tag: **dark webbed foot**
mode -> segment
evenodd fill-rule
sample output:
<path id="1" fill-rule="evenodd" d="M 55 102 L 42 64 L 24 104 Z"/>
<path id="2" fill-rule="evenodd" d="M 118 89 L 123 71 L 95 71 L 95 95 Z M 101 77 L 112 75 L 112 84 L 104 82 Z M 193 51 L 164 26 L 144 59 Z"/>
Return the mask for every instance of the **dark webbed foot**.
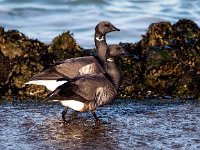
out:
<path id="1" fill-rule="evenodd" d="M 95 119 L 95 125 L 100 126 L 100 121 L 95 112 L 96 111 L 92 111 L 92 114 Z"/>
<path id="2" fill-rule="evenodd" d="M 97 119 L 96 121 L 95 119 L 95 124 L 96 126 L 100 126 L 100 122 L 101 123 L 99 119 Z"/>

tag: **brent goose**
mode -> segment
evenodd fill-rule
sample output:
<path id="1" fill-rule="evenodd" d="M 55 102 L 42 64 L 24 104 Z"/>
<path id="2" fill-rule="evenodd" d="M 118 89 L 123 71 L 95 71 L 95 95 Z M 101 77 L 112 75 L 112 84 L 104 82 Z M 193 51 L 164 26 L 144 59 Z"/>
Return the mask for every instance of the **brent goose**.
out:
<path id="1" fill-rule="evenodd" d="M 107 51 L 106 56 L 106 63 L 105 61 L 106 69 L 106 76 L 104 76 L 97 74 L 89 74 L 73 78 L 69 79 L 71 78 L 66 77 L 58 79 L 60 81 L 69 81 L 61 85 L 54 90 L 47 98 L 49 100 L 58 101 L 67 108 L 68 107 L 81 112 L 87 111 L 91 111 L 95 119 L 97 125 L 101 124 L 98 118 L 95 113 L 96 108 L 100 106 L 104 105 L 108 103 L 114 98 L 116 97 L 118 88 L 119 88 L 121 77 L 119 72 L 116 66 L 114 61 L 114 57 L 119 55 L 125 52 L 125 51 L 121 46 L 114 44 L 116 45 L 110 45 Z M 62 112 L 62 117 L 65 122 L 66 109 Z"/>
<path id="2" fill-rule="evenodd" d="M 105 37 L 106 33 L 108 33 L 114 31 L 120 31 L 120 29 L 119 29 L 114 26 L 109 22 L 107 21 L 103 21 L 96 25 L 95 29 L 95 33 L 94 38 L 96 39 L 94 39 L 97 52 L 97 55 L 100 60 L 103 64 L 101 65 L 105 65 L 104 62 L 106 62 L 106 56 L 105 58 L 107 46 L 106 39 L 106 35 Z"/>
<path id="3" fill-rule="evenodd" d="M 65 76 L 72 78 L 80 76 L 86 74 L 91 74 L 98 73 L 96 74 L 105 73 L 104 69 L 102 69 L 106 60 L 105 59 L 106 49 L 107 51 L 108 46 L 105 39 L 106 34 L 110 32 L 116 31 L 120 31 L 119 29 L 114 26 L 114 25 L 107 21 L 103 21 L 99 23 L 98 23 L 95 28 L 95 44 L 97 52 L 97 57 L 91 56 L 82 57 L 67 59 L 61 62 L 61 63 L 51 67 L 46 70 L 43 71 L 36 74 L 27 82 L 24 84 L 32 84 L 43 85 L 45 86 L 51 91 L 55 90 L 56 88 L 66 82 L 67 81 L 58 81 L 57 79 L 61 78 Z"/>

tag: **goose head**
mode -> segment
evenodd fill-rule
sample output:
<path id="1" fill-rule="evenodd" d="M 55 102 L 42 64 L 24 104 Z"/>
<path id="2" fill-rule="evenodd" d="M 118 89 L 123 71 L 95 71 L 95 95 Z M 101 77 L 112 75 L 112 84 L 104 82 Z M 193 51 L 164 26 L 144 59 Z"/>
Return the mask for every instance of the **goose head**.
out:
<path id="1" fill-rule="evenodd" d="M 114 45 L 109 45 L 108 52 L 107 53 L 108 57 L 114 58 L 114 57 L 124 54 L 126 52 L 124 48 L 121 46 L 117 44 L 112 44 Z"/>
<path id="2" fill-rule="evenodd" d="M 113 24 L 108 21 L 102 21 L 96 25 L 95 30 L 96 33 L 103 36 L 108 33 L 111 32 L 116 31 L 120 31 L 120 29 L 116 28 Z"/>

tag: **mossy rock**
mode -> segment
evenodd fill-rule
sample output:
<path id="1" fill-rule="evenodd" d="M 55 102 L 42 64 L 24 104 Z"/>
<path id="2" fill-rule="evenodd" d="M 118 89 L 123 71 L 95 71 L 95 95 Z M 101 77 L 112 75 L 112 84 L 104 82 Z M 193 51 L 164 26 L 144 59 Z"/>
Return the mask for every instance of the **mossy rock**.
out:
<path id="1" fill-rule="evenodd" d="M 5 31 L 1 26 L 0 31 L 0 54 L 1 60 L 0 65 L 2 69 L 0 71 L 1 76 L 0 83 L 2 89 L 1 91 L 1 95 L 13 95 L 17 96 L 21 95 L 26 92 L 26 87 L 24 83 L 33 75 L 44 68 L 46 64 L 49 64 L 48 55 L 46 55 L 48 51 L 47 50 L 47 46 L 37 40 L 30 39 L 27 37 L 22 33 L 16 30 L 11 30 Z"/>
<path id="2" fill-rule="evenodd" d="M 135 43 L 120 43 L 124 48 L 130 52 L 132 57 L 121 56 L 115 60 L 121 72 L 123 78 L 119 93 L 121 96 L 142 98 L 154 96 L 161 97 L 165 95 L 184 98 L 193 98 L 200 99 L 200 30 L 197 24 L 193 21 L 186 19 L 181 19 L 176 23 L 164 22 L 154 23 L 149 26 L 148 31 L 144 34 L 139 42 Z M 0 27 L 0 60 L 0 66 L 2 69 L 0 71 L 0 95 L 14 95 L 20 98 L 25 98 L 29 97 L 34 98 L 44 98 L 47 93 L 46 87 L 34 85 L 23 85 L 27 80 L 36 73 L 43 70 L 51 65 L 51 64 L 58 63 L 65 59 L 75 57 L 84 56 L 89 55 L 76 42 L 73 36 L 70 32 L 65 32 L 53 39 L 49 46 L 37 40 L 30 39 L 18 31 L 14 30 L 4 31 L 4 27 Z"/>
<path id="3" fill-rule="evenodd" d="M 33 75 L 47 68 L 53 64 L 61 61 L 68 58 L 82 56 L 87 54 L 81 51 L 82 49 L 77 43 L 70 32 L 66 32 L 54 38 L 50 45 L 47 45 L 37 40 L 30 39 L 22 33 L 16 30 L 12 30 L 4 31 L 4 27 L 0 27 L 0 59 L 2 60 L 0 63 L 1 70 L 0 71 L 0 88 L 1 90 L 0 95 L 5 96 L 16 96 L 19 98 L 25 98 L 29 97 L 34 98 L 44 98 L 48 92 L 44 86 L 34 85 L 25 85 L 24 83 L 30 79 Z"/>
<path id="4" fill-rule="evenodd" d="M 50 44 L 48 48 L 48 52 L 53 55 L 54 61 L 54 63 L 58 63 L 64 60 L 65 59 L 76 57 L 78 57 L 87 55 L 89 54 L 82 51 L 83 50 L 76 42 L 73 36 L 70 32 L 63 32 L 62 34 L 54 38 Z"/>
<path id="5" fill-rule="evenodd" d="M 154 23 L 149 26 L 148 30 L 141 40 L 137 43 L 124 43 L 121 45 L 134 55 L 133 59 L 131 59 L 131 65 L 127 60 L 123 60 L 119 61 L 119 65 L 121 69 L 124 80 L 122 82 L 122 89 L 121 91 L 127 95 L 132 95 L 132 97 L 144 96 L 155 96 L 159 97 L 165 95 L 174 96 L 174 97 L 178 96 L 184 98 L 190 97 L 196 98 L 200 97 L 198 92 L 200 88 L 199 84 L 200 78 L 199 72 L 200 60 L 200 30 L 197 24 L 193 21 L 186 19 L 182 19 L 177 22 L 178 23 L 172 24 L 169 22 L 164 22 Z M 141 85 L 139 86 L 133 86 L 135 85 Z M 137 59 L 135 59 L 136 55 Z"/>

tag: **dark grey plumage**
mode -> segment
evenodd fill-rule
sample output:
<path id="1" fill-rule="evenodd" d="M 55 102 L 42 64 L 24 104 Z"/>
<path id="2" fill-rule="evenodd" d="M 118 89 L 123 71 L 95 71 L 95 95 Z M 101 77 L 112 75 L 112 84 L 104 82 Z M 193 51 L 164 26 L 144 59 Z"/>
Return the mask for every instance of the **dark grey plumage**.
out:
<path id="1" fill-rule="evenodd" d="M 62 101 L 75 100 L 84 103 L 84 107 L 83 108 L 79 110 L 77 108 L 77 111 L 88 111 L 88 110 L 92 111 L 96 109 L 98 107 L 104 105 L 108 103 L 116 96 L 117 92 L 115 88 L 111 82 L 104 76 L 103 76 L 95 74 L 91 75 L 85 75 L 76 79 L 74 80 L 76 81 L 69 81 L 68 79 L 68 82 L 60 86 L 50 95 L 48 99 L 51 100 L 58 100 L 63 104 L 65 103 Z"/>
<path id="2" fill-rule="evenodd" d="M 111 24 L 112 23 L 105 21 L 101 21 L 103 22 L 98 23 L 96 27 L 95 28 L 95 42 L 97 53 L 98 61 L 95 57 L 91 56 L 73 58 L 65 60 L 59 64 L 49 68 L 48 69 L 38 73 L 31 78 L 30 79 L 26 84 L 34 84 L 43 85 L 47 87 L 51 91 L 55 90 L 58 86 L 62 85 L 65 81 L 61 82 L 57 82 L 56 80 L 65 76 L 72 78 L 82 75 L 87 74 L 101 74 L 105 73 L 104 69 L 106 56 L 105 55 L 108 48 L 108 46 L 105 40 L 105 37 L 107 33 L 114 31 L 118 31 L 120 30 L 115 27 Z"/>
<path id="3" fill-rule="evenodd" d="M 122 54 L 125 54 L 126 52 L 126 50 L 122 47 L 120 45 L 114 44 L 113 45 L 109 45 L 109 47 L 106 53 L 106 63 L 105 63 L 106 65 L 105 70 L 108 76 L 107 76 L 109 79 L 113 84 L 116 90 L 118 90 L 119 87 L 121 82 L 121 75 L 114 61 L 114 58 Z"/>
<path id="4" fill-rule="evenodd" d="M 103 63 L 103 65 L 105 65 L 104 62 L 105 64 L 106 58 L 106 50 L 108 47 L 107 43 L 106 42 L 106 37 L 105 35 L 110 32 L 116 31 L 120 31 L 120 29 L 116 28 L 114 25 L 107 21 L 103 21 L 98 24 L 97 25 L 95 28 L 95 33 L 94 38 L 97 54 L 97 55 L 102 63 Z"/>
<path id="5" fill-rule="evenodd" d="M 99 121 L 94 111 L 98 107 L 106 104 L 110 102 L 117 94 L 117 88 L 118 90 L 120 84 L 121 76 L 114 61 L 114 57 L 124 53 L 125 50 L 120 46 L 115 44 L 116 45 L 110 45 L 108 49 L 106 54 L 105 69 L 107 75 L 105 76 L 97 74 L 87 75 L 80 76 L 76 78 L 62 78 L 58 80 L 64 80 L 68 81 L 64 84 L 58 87 L 56 90 L 52 92 L 48 99 L 51 100 L 60 101 L 65 107 L 69 107 L 75 110 L 80 111 L 92 111 L 97 123 L 99 124 Z M 63 119 L 65 120 L 64 116 L 65 112 L 64 111 Z"/>
<path id="6" fill-rule="evenodd" d="M 72 78 L 82 75 L 87 74 L 92 74 L 97 73 L 97 74 L 101 73 L 105 73 L 104 69 L 101 66 L 97 60 L 94 56 L 89 56 L 85 57 L 80 57 L 68 59 L 65 60 L 59 64 L 49 68 L 44 71 L 40 72 L 32 77 L 30 80 L 56 80 L 65 76 Z"/>

